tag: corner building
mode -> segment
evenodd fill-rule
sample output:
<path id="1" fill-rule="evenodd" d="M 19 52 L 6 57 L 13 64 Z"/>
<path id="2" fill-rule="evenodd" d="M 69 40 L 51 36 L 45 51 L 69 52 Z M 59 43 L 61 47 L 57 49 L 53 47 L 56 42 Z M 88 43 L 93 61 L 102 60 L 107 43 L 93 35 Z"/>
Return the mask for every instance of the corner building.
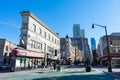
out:
<path id="1" fill-rule="evenodd" d="M 22 13 L 21 11 L 22 21 L 21 31 L 20 38 L 20 46 L 24 47 L 25 49 L 38 52 L 43 53 L 45 54 L 44 59 L 45 57 L 45 65 L 47 65 L 51 62 L 50 61 L 59 59 L 60 57 L 60 39 L 58 35 L 58 34 L 55 33 L 44 24 L 34 15 L 31 12 L 27 11 L 23 11 Z"/>
<path id="2" fill-rule="evenodd" d="M 110 55 L 111 61 L 111 65 L 112 67 L 116 67 L 120 68 L 120 32 L 117 32 L 113 33 L 109 35 L 108 36 L 108 42 Z M 106 36 L 104 36 L 100 38 L 100 47 L 98 51 L 99 51 L 100 54 L 101 52 L 100 57 L 100 61 L 103 66 L 108 66 L 108 58 L 109 56 L 107 51 L 106 40 Z"/>
<path id="3" fill-rule="evenodd" d="M 5 64 L 10 64 L 10 61 L 11 55 L 10 55 L 13 49 L 17 47 L 18 46 L 6 39 L 0 39 L 0 67 Z"/>

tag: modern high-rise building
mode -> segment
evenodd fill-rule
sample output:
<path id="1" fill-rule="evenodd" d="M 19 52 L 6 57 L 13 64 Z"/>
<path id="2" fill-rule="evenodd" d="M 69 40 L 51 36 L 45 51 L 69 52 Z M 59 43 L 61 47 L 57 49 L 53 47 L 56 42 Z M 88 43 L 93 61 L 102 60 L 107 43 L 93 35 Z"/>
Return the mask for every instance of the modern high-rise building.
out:
<path id="1" fill-rule="evenodd" d="M 82 53 L 82 55 L 84 59 L 89 58 L 91 58 L 90 49 L 88 43 L 88 38 L 84 38 L 80 37 L 81 38 L 71 38 L 71 42 L 78 47 L 78 48 Z M 84 46 L 83 47 L 83 45 L 84 45 Z"/>
<path id="2" fill-rule="evenodd" d="M 91 50 L 95 50 L 96 48 L 96 43 L 95 38 L 91 38 Z"/>
<path id="3" fill-rule="evenodd" d="M 73 24 L 73 38 L 79 38 L 80 36 L 80 24 Z"/>
<path id="4" fill-rule="evenodd" d="M 84 59 L 89 58 L 91 58 L 90 49 L 88 44 L 88 40 L 89 39 L 85 38 L 85 33 L 84 29 L 80 29 L 80 24 L 73 24 L 73 38 L 71 38 L 72 43 L 77 46 L 80 51 L 82 52 L 82 57 L 83 55 Z"/>
<path id="5" fill-rule="evenodd" d="M 92 56 L 93 60 L 92 58 L 93 62 L 93 65 L 97 65 L 98 63 L 97 58 L 98 60 L 98 56 L 96 46 L 96 42 L 95 38 L 91 38 L 91 50 Z"/>
<path id="6" fill-rule="evenodd" d="M 86 30 L 82 29 L 80 31 L 80 37 L 84 37 L 83 38 L 85 37 L 85 31 Z"/>

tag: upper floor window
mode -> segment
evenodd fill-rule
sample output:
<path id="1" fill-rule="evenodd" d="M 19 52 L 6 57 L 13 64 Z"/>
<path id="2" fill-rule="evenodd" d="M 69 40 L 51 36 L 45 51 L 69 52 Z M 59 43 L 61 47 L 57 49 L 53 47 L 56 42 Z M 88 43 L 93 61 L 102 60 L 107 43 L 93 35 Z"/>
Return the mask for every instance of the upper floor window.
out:
<path id="1" fill-rule="evenodd" d="M 44 42 L 44 50 L 46 53 L 46 44 Z"/>
<path id="2" fill-rule="evenodd" d="M 44 32 L 44 36 L 46 39 L 46 32 Z"/>
<path id="3" fill-rule="evenodd" d="M 36 31 L 36 25 L 34 23 L 31 28 L 35 33 Z"/>
<path id="4" fill-rule="evenodd" d="M 54 37 L 52 37 L 52 42 L 54 42 Z"/>
<path id="5" fill-rule="evenodd" d="M 50 34 L 48 34 L 48 38 L 50 41 Z"/>
<path id="6" fill-rule="evenodd" d="M 120 52 L 120 46 L 118 46 L 118 52 Z"/>
<path id="7" fill-rule="evenodd" d="M 56 43 L 56 38 L 55 40 L 55 45 Z"/>
<path id="8" fill-rule="evenodd" d="M 116 49 L 114 45 L 112 48 L 113 53 L 114 52 L 116 52 Z"/>
<path id="9" fill-rule="evenodd" d="M 8 51 L 8 46 L 6 46 L 6 51 Z"/>
<path id="10" fill-rule="evenodd" d="M 39 34 L 42 35 L 42 30 L 43 29 L 39 28 Z"/>

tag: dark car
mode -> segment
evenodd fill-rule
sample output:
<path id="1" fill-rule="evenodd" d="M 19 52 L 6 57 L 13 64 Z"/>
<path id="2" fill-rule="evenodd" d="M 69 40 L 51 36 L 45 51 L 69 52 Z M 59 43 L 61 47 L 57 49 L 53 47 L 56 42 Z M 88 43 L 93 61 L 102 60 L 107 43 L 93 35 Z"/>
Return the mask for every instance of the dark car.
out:
<path id="1" fill-rule="evenodd" d="M 2 69 L 10 69 L 10 65 L 8 64 L 4 64 L 2 67 Z"/>

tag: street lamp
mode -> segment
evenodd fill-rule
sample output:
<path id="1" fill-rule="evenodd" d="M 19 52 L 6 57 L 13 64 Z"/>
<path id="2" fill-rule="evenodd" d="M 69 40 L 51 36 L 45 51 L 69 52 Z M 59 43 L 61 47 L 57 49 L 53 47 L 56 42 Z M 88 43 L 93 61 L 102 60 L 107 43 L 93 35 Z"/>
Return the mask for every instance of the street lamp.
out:
<path id="1" fill-rule="evenodd" d="M 106 38 L 107 46 L 108 58 L 108 72 L 112 72 L 111 61 L 111 59 L 109 49 L 108 41 L 107 28 L 108 27 L 97 24 L 92 24 L 92 28 L 94 28 L 94 25 L 104 28 L 105 28 Z"/>
<path id="2" fill-rule="evenodd" d="M 76 66 L 76 43 L 75 46 L 75 56 L 74 63 Z"/>

